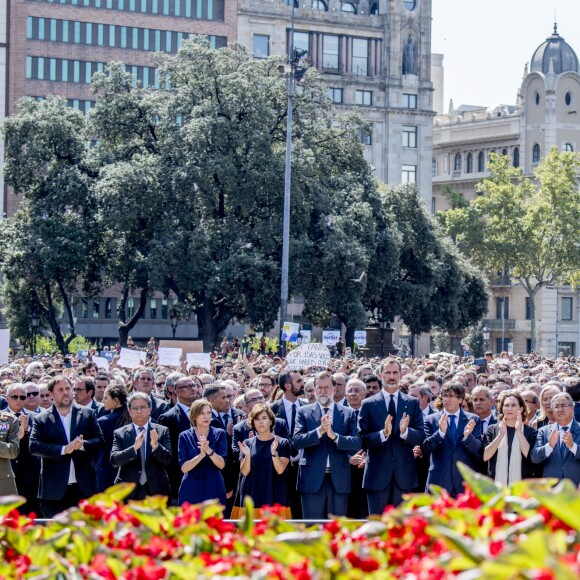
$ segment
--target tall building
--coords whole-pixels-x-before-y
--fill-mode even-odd
[[[553,32],[534,52],[530,62],[525,64],[522,82],[514,105],[503,104],[493,107],[463,105],[455,109],[451,101],[447,114],[438,115],[434,118],[432,171],[433,181],[432,211],[449,209],[442,192],[448,186],[469,200],[475,199],[477,182],[488,175],[487,166],[491,152],[509,155],[513,165],[522,168],[524,176],[532,177],[534,170],[546,153],[554,146],[563,151],[580,151],[580,65],[576,54],[560,35],[555,24]],[[580,343],[580,294],[569,287],[543,287],[536,297],[537,339],[536,350],[550,356],[554,356],[561,352],[577,356]],[[531,345],[530,314],[529,300],[523,288],[510,278],[509,272],[500,272],[490,278],[492,294],[486,324],[492,330],[490,347],[499,353],[512,343],[515,352],[529,352]]]
[[[305,2],[273,0],[238,0],[238,40],[258,59],[274,54],[289,54],[291,23],[294,18],[294,47],[307,51],[307,61],[322,74],[329,96],[339,110],[357,109],[360,116],[371,124],[373,132],[361,135],[367,160],[375,167],[377,179],[394,184],[416,182],[424,201],[431,203],[431,155],[433,104],[431,76],[431,0],[309,0]]]

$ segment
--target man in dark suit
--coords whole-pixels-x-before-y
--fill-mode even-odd
[[[349,495],[347,517],[355,519],[366,519],[368,516],[368,505],[366,492],[362,487],[363,478],[366,461],[366,450],[363,448],[356,453],[351,455],[349,460],[351,473],[351,491]],[[349,406],[353,411],[358,430],[358,418],[362,403],[366,397],[366,385],[361,379],[353,378],[347,382],[345,393]]]
[[[53,406],[39,414],[34,418],[30,439],[30,453],[41,457],[41,469],[39,495],[41,510],[45,518],[51,518],[58,513],[77,504],[82,499],[90,496],[96,492],[96,474],[93,465],[99,447],[105,443],[94,412],[90,409],[73,404],[72,384],[68,378],[58,375],[48,383],[48,388],[53,396]]]
[[[193,402],[201,398],[203,388],[201,382],[197,377],[183,375],[174,382],[173,388],[177,398],[176,403],[172,408],[160,416],[158,422],[169,429],[172,457],[170,466],[168,470],[171,490],[171,496],[174,502],[177,506],[177,497],[183,474],[179,465],[178,450],[178,445],[179,435],[191,427],[191,424],[189,416],[190,408]]]
[[[570,379],[568,383],[565,387],[564,391],[570,395],[574,403],[574,419],[578,422],[580,422],[580,379],[574,378],[575,379]]]
[[[348,505],[348,497],[351,490],[351,474],[349,457],[361,450],[361,443],[356,424],[354,411],[348,407],[334,403],[335,388],[331,374],[327,371],[322,371],[315,377],[315,391],[317,402],[300,408],[296,416],[296,426],[293,438],[294,448],[304,450],[300,463],[297,488],[301,495],[303,517],[307,519],[325,519],[331,514],[338,516],[346,516]]]
[[[151,495],[165,495],[169,497],[170,492],[168,475],[166,469],[171,463],[171,447],[169,429],[161,425],[150,423],[151,399],[144,393],[136,392],[129,396],[127,403],[132,423],[115,430],[111,455],[111,465],[119,468],[115,483],[130,482],[137,484],[128,499],[142,499]]]
[[[361,434],[363,447],[367,449],[367,461],[363,478],[363,487],[367,490],[368,498],[369,514],[381,514],[388,504],[400,504],[403,494],[412,491],[417,484],[417,472],[412,449],[423,442],[425,435],[423,417],[418,400],[398,391],[401,374],[400,364],[395,358],[388,358],[383,362],[379,371],[384,389],[363,401],[359,416],[359,429]]]
[[[212,406],[212,417],[211,426],[217,428],[224,429],[226,432],[228,448],[228,453],[225,466],[222,472],[226,489],[226,495],[227,503],[224,516],[229,517],[235,498],[235,492],[237,488],[239,476],[239,456],[233,451],[232,444],[233,427],[242,420],[242,414],[236,409],[232,408],[234,397],[234,392],[232,386],[223,381],[207,386],[203,392],[203,397],[207,399]]]
[[[473,469],[477,468],[481,452],[482,442],[478,428],[478,417],[470,413],[466,413],[460,408],[465,396],[465,387],[461,382],[453,381],[442,386],[441,394],[444,410],[427,417],[425,421],[426,438],[422,446],[423,452],[430,455],[430,464],[426,488],[432,483],[445,489],[454,497],[463,491],[463,480],[456,463],[460,461]]]
[[[551,406],[557,423],[541,427],[538,431],[536,443],[531,453],[531,458],[534,463],[542,464],[543,470],[543,477],[551,477],[561,479],[566,478],[572,480],[576,486],[580,485],[580,423],[574,419],[574,402],[569,393],[561,393],[554,396],[551,401]]]
[[[247,420],[242,420],[233,427],[232,438],[232,446],[234,453],[239,454],[239,443],[255,435],[250,429]],[[245,410],[248,416],[255,405],[259,403],[265,403],[265,397],[262,391],[257,389],[249,389],[244,395]],[[274,433],[278,436],[286,439],[291,442],[291,438],[285,421],[277,417],[275,418]]]
[[[294,433],[296,417],[299,408],[307,404],[298,397],[304,393],[304,381],[300,371],[290,370],[280,374],[278,384],[283,393],[281,398],[273,402],[270,406],[276,417],[285,420],[291,438]],[[299,462],[300,457],[296,449],[292,448],[292,454],[286,472],[286,479],[288,496],[290,500],[291,511],[294,518],[301,519],[302,507],[300,495],[297,490],[297,485]]]
[[[471,393],[474,409],[474,413],[479,419],[478,423],[477,434],[482,441],[489,426],[497,423],[497,418],[495,413],[492,408],[493,404],[493,398],[491,389],[485,386],[476,386]],[[476,461],[474,469],[480,473],[488,475],[488,462],[485,462],[481,457]]]
[[[167,402],[152,395],[155,383],[153,371],[146,367],[138,367],[133,374],[133,390],[136,392],[142,392],[148,395],[151,399],[151,418],[156,421],[162,414],[169,410],[170,406],[168,402]]]
[[[39,514],[38,492],[40,472],[40,458],[30,454],[29,447],[29,437],[32,426],[33,419],[36,414],[25,409],[27,394],[25,387],[19,383],[14,383],[7,388],[6,395],[8,404],[6,411],[19,419],[19,434],[18,432],[20,450],[17,457],[11,460],[13,473],[15,477],[18,494],[26,498],[26,503],[18,509],[25,514],[32,512]]]
[[[99,418],[108,413],[107,412],[103,404],[96,401],[95,398],[96,386],[93,377],[87,376],[81,376],[73,383],[73,393],[75,402],[81,406],[87,407],[95,411],[97,418]]]
[[[437,411],[430,405],[433,395],[429,386],[422,382],[417,382],[409,387],[408,394],[418,400],[423,416],[424,421],[430,415]],[[424,454],[419,444],[413,449],[417,471],[418,483],[413,491],[421,493],[425,490],[429,467],[429,458],[428,454]]]

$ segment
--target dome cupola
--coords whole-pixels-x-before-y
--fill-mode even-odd
[[[530,72],[539,72],[545,74],[549,73],[551,61],[555,75],[570,71],[575,72],[580,72],[579,61],[574,51],[557,32],[557,24],[554,24],[554,29],[553,34],[546,39],[535,51],[531,61]]]

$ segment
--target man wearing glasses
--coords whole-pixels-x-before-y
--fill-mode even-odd
[[[136,392],[129,396],[127,403],[132,423],[115,430],[110,460],[112,465],[119,468],[115,483],[130,482],[137,485],[127,499],[134,499],[139,500],[152,495],[162,495],[169,496],[170,492],[168,475],[166,469],[171,463],[172,455],[169,431],[165,426],[150,423],[151,407],[151,398],[144,393]]]
[[[52,396],[46,384],[40,384],[39,387],[39,398],[41,411],[45,409],[48,409],[53,405]]]
[[[160,416],[158,421],[160,425],[167,427],[169,431],[172,458],[171,463],[168,469],[172,500],[177,506],[177,497],[183,474],[180,467],[178,457],[178,446],[179,434],[191,427],[189,416],[190,408],[193,402],[201,398],[202,390],[202,385],[198,378],[193,376],[186,376],[182,374],[174,383],[173,388],[177,398],[176,403],[172,408]]]
[[[266,373],[263,373],[258,376],[257,388],[260,390],[266,402],[270,402],[274,387],[274,380],[272,376]]]
[[[26,392],[27,398],[24,404],[24,408],[28,411],[35,413],[41,412],[40,401],[39,397],[40,393],[39,385],[35,383],[31,382],[27,382],[24,386]]]
[[[96,388],[95,383],[93,378],[89,376],[82,376],[75,381],[73,387],[73,394],[75,402],[79,405],[92,409],[96,414],[98,418],[107,414],[107,412],[103,404],[95,401],[94,397]],[[39,391],[37,387],[37,395],[39,395]]]
[[[133,390],[136,392],[142,392],[150,397],[151,405],[151,417],[153,420],[157,420],[159,416],[169,410],[169,404],[166,402],[152,395],[155,382],[154,374],[152,370],[144,367],[140,367],[135,370],[133,376]]]
[[[550,477],[560,479],[566,478],[572,480],[576,486],[580,485],[580,425],[574,418],[574,402],[569,393],[555,394],[551,401],[551,406],[556,422],[539,429],[535,446],[531,452],[531,458],[534,463],[542,464],[543,470],[543,477]]]

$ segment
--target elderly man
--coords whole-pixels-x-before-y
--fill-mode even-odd
[[[153,420],[157,420],[159,416],[169,410],[169,404],[163,400],[159,399],[152,395],[155,382],[154,372],[150,369],[145,367],[138,367],[133,374],[133,390],[137,392],[142,392],[151,397],[151,417]]]
[[[431,407],[430,403],[433,396],[430,387],[423,383],[414,383],[409,389],[408,394],[415,398],[419,401],[419,406],[423,414],[424,418],[433,413],[435,413],[435,409]]]
[[[556,423],[539,428],[535,446],[531,452],[531,458],[534,463],[542,464],[543,470],[543,477],[551,477],[559,479],[567,478],[573,481],[576,486],[580,485],[580,425],[574,418],[574,402],[568,393],[558,393],[550,400]]]
[[[48,389],[47,384],[39,384],[39,398],[41,411],[45,409],[49,409],[52,405],[53,401],[52,400],[52,393]]]
[[[7,495],[14,495],[18,493],[14,475],[12,468],[11,461],[17,457],[19,453],[19,433],[21,430],[21,425],[16,417],[12,414],[3,410],[0,414],[0,496]]]

